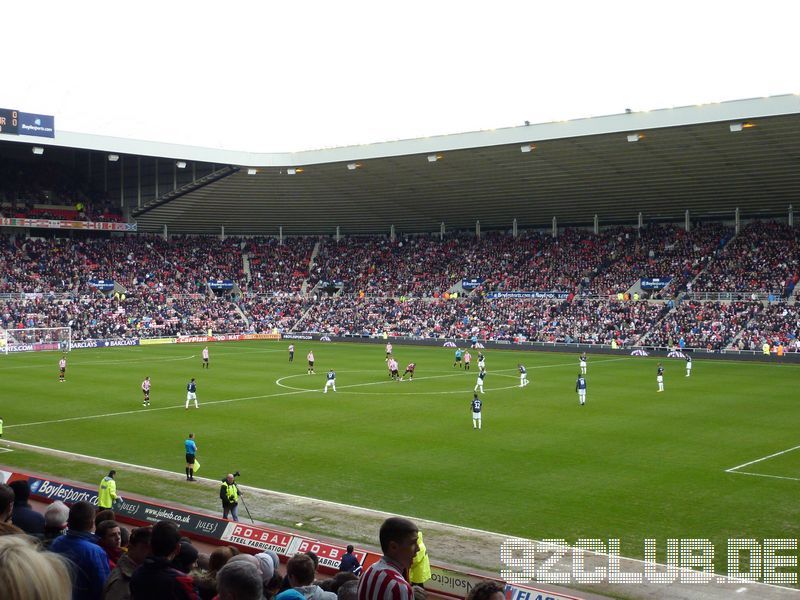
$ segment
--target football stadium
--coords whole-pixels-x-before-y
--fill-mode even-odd
[[[186,538],[177,551],[153,555],[174,560],[191,544],[212,564],[220,550],[261,556],[258,597],[270,598],[301,552],[316,553],[315,578],[327,593],[346,590],[335,576],[349,544],[364,569],[357,598],[367,600],[369,573],[392,557],[377,533],[391,516],[410,520],[425,536],[392,598],[405,599],[404,577],[416,585],[416,597],[482,600],[485,588],[510,600],[622,598],[787,598],[798,596],[797,493],[800,477],[797,407],[800,366],[800,237],[793,212],[800,186],[800,95],[785,95],[284,154],[222,150],[58,130],[58,117],[0,108],[0,474],[13,490],[7,534],[29,533],[57,548],[68,522],[49,519],[57,500],[67,504],[72,532],[84,502],[113,511],[92,542],[112,564],[135,564],[137,537],[126,552],[100,535],[112,527],[135,531],[152,524],[153,544],[175,530]],[[206,562],[170,576],[210,599],[227,580]],[[113,597],[86,582],[80,598]],[[415,579],[421,555],[430,565]]]

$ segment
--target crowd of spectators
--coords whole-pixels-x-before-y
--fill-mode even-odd
[[[753,292],[770,293],[780,297],[788,297],[792,292],[800,276],[800,234],[797,229],[786,224],[767,221],[755,221],[744,226],[740,233],[700,275],[693,285],[693,291],[726,292]]]
[[[752,319],[736,344],[738,348],[747,350],[760,351],[766,342],[771,346],[782,344],[787,351],[800,352],[800,308],[797,304],[777,303],[758,307]]]
[[[608,266],[591,281],[590,289],[598,295],[607,296],[624,292],[642,278],[672,278],[669,287],[653,294],[657,297],[670,297],[681,291],[703,270],[728,242],[734,233],[733,228],[717,223],[704,223],[696,226],[688,232],[683,228],[672,225],[655,225],[644,228],[637,234],[635,229],[629,228],[610,232],[613,241],[606,246],[610,249]]]
[[[29,505],[30,483],[22,478],[8,485],[0,483],[0,595],[9,600],[147,600],[273,600],[355,600],[361,569],[360,562],[341,560],[337,574],[324,579],[316,579],[319,557],[312,551],[290,557],[282,576],[279,556],[270,550],[249,554],[233,546],[220,546],[205,554],[170,520],[130,530],[118,521],[112,509],[99,510],[90,502],[78,501],[68,506],[60,501],[52,502],[43,514]],[[353,547],[348,545],[346,557],[352,553]]]
[[[714,302],[702,302],[689,301],[680,304],[674,311],[669,313],[651,329],[645,340],[646,345],[681,348],[704,348],[710,350],[721,350],[731,343],[743,330],[762,305],[756,302],[732,302],[728,303]]]
[[[771,289],[771,282],[782,281],[784,292],[793,288],[798,257],[795,230],[775,223],[753,223],[726,246],[732,230],[719,224],[700,225],[689,232],[672,225],[604,230],[597,236],[587,230],[564,230],[559,237],[525,231],[517,238],[496,231],[477,238],[473,235],[411,237],[396,241],[377,237],[334,240],[322,238],[242,238],[131,235],[110,237],[56,238],[0,237],[0,293],[13,293],[0,301],[0,324],[3,328],[72,327],[74,340],[189,335],[251,331],[303,331],[355,336],[389,334],[439,338],[476,336],[492,340],[634,344],[645,338],[652,345],[683,344],[718,349],[731,342],[749,321],[736,303],[728,305],[684,302],[664,318],[665,303],[616,301],[617,294],[641,277],[674,277],[665,297],[687,285],[702,270],[694,289],[709,285],[722,264],[734,265],[734,258],[748,264],[750,288]],[[752,348],[756,337],[771,332],[789,342],[797,331],[774,316],[778,308],[751,312],[759,320],[740,343]],[[487,299],[489,291],[529,290],[566,292],[567,300]],[[484,281],[473,294],[452,298],[448,291],[464,278]],[[345,293],[326,297],[315,283],[341,280]],[[103,295],[90,282],[97,279],[115,281],[116,289]],[[233,291],[213,292],[208,282],[231,280]],[[783,241],[756,253],[755,244],[761,236]],[[786,257],[773,250],[787,247]]]
[[[245,241],[243,251],[248,256],[250,277],[245,283],[246,290],[253,293],[261,294],[278,292],[293,294],[300,293],[304,282],[308,277],[311,258],[317,239],[312,237],[294,237],[284,238],[281,244],[277,238],[250,238]]]

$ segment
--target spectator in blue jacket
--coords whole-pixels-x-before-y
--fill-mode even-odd
[[[53,541],[50,550],[64,556],[72,563],[73,579],[73,587],[72,600],[101,600],[103,587],[110,571],[107,557],[105,552],[96,542],[96,538],[93,533],[94,527],[95,508],[91,503],[82,501],[76,503],[70,508],[67,533]]]
[[[354,554],[354,547],[351,545],[347,545],[346,552],[342,557],[338,570],[341,572],[351,572],[357,576],[361,576],[362,566],[358,559]]]

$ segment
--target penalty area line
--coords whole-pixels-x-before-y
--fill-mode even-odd
[[[774,453],[742,464],[725,470],[725,472],[733,473],[734,472],[740,472],[739,469],[779,456],[793,451],[799,449],[800,449],[800,445],[791,448]]]

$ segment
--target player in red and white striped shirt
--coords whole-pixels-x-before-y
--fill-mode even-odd
[[[143,402],[143,406],[150,406],[150,391],[151,383],[149,377],[145,377],[144,381],[142,383],[141,388],[143,392],[144,396]]]
[[[417,542],[418,529],[414,523],[407,519],[398,517],[392,517],[383,522],[379,535],[383,555],[380,560],[368,568],[359,581],[358,590],[358,600],[413,600],[414,596],[413,589],[410,583],[405,579],[404,574],[410,567],[414,557],[419,550]]]

